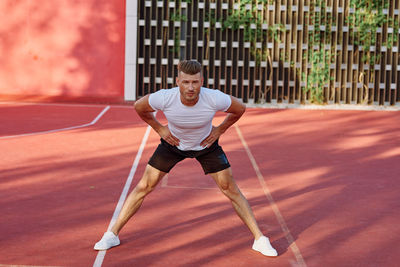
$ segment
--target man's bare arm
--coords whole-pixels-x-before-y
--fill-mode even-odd
[[[222,123],[218,126],[213,128],[209,136],[206,138],[201,142],[201,146],[205,147],[209,147],[213,143],[230,127],[237,121],[238,121],[245,111],[246,110],[246,106],[240,101],[236,98],[232,96],[231,97],[231,105],[226,112],[228,113],[226,117]]]
[[[144,121],[154,129],[160,136],[163,139],[173,146],[178,146],[179,144],[179,139],[172,135],[168,127],[163,125],[156,119],[154,115],[154,111],[151,106],[150,106],[148,101],[149,95],[146,95],[140,99],[135,102],[134,106],[136,111],[143,121]]]

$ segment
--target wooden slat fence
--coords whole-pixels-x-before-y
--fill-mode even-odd
[[[234,96],[242,98],[244,102],[302,104],[317,102],[332,104],[391,105],[400,105],[399,10],[400,1],[340,0],[236,0],[185,0],[165,1],[149,0],[138,0],[138,27],[137,98],[160,89],[175,86],[176,66],[180,59],[196,59],[204,65],[205,86],[223,91]],[[368,29],[362,28],[367,19],[366,14],[376,14],[376,28]],[[378,6],[371,12],[361,3],[368,2],[378,2]],[[362,36],[369,36],[370,44],[360,41]]]

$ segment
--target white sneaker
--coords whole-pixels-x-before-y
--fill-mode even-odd
[[[269,240],[266,236],[263,236],[258,239],[254,241],[252,248],[252,249],[261,253],[266,256],[275,257],[278,255],[277,251],[272,247]]]
[[[117,246],[120,244],[120,241],[118,237],[113,232],[109,231],[105,232],[101,240],[95,244],[94,249],[95,250],[106,250],[112,247]]]

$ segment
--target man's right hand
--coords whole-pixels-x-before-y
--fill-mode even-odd
[[[160,127],[158,131],[157,131],[161,138],[171,145],[174,146],[178,146],[180,141],[179,139],[174,136],[173,136],[168,127],[169,126],[164,126]]]

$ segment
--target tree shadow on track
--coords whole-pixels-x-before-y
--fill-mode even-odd
[[[164,266],[168,263],[174,266],[225,266],[229,262],[235,261],[237,266],[251,265],[258,266],[268,262],[272,264],[280,261],[266,258],[251,250],[252,239],[250,233],[236,215],[228,200],[216,190],[208,190],[207,193],[184,189],[160,188],[154,192],[154,196],[149,196],[144,205],[135,218],[127,227],[121,235],[122,246],[110,252],[104,265],[111,266]],[[157,203],[161,201],[168,204],[157,207]],[[272,245],[277,246],[275,240]]]
[[[244,118],[239,121],[239,126],[252,152],[268,186],[308,266],[380,266],[390,266],[397,261],[396,245],[399,240],[398,216],[400,191],[398,183],[399,138],[400,134],[398,113],[374,112],[341,112],[284,110],[280,112],[248,110]],[[0,180],[2,222],[2,235],[9,242],[0,244],[3,253],[8,252],[10,262],[24,264],[21,260],[25,255],[31,256],[29,264],[90,265],[96,256],[91,248],[107,227],[138,147],[138,141],[132,142],[132,136],[143,136],[145,129],[144,123],[130,128],[106,124],[89,129],[66,133],[63,137],[52,135],[30,138],[26,143],[12,140],[13,149],[3,155],[3,163],[18,162],[13,166],[2,166],[0,175],[7,177]],[[225,262],[226,255],[235,255],[241,261],[232,263],[242,267],[257,258],[250,248],[252,240],[248,232],[236,216],[228,201],[216,189],[202,196],[197,191],[185,192],[180,189],[158,188],[145,202],[135,223],[131,221],[121,238],[124,245],[110,251],[105,259],[118,257],[115,266],[129,265],[133,262],[157,266],[160,262],[172,265],[185,253],[199,253],[182,262],[182,266],[206,266]],[[279,267],[283,258],[288,257],[289,245],[279,228],[265,196],[249,191],[248,198],[264,229],[270,229],[274,244],[282,256],[267,262]],[[234,175],[245,191],[258,178],[234,163]],[[158,138],[153,138],[146,150],[133,185],[141,174],[149,155],[158,142]],[[241,146],[235,138],[222,139],[223,146],[233,150],[232,157]],[[172,207],[184,201],[189,204],[182,212],[188,214],[182,217]],[[202,235],[192,236],[193,242],[181,240],[181,236],[193,234],[202,231]],[[161,242],[156,251],[151,249],[156,242]],[[225,135],[236,135],[232,127]],[[107,120],[116,117],[111,113]],[[103,142],[95,142],[100,136]],[[243,164],[249,159],[241,159]],[[30,244],[41,244],[34,247]]]
[[[366,266],[392,266],[392,260],[400,229],[396,226],[400,218],[398,214],[399,206],[397,199],[400,189],[397,179],[400,168],[397,163],[400,159],[399,143],[400,123],[398,112],[318,111],[286,110],[277,116],[267,112],[263,114],[259,112],[240,121],[239,125],[262,172],[275,200],[281,211],[296,242],[309,266],[353,266],[359,264]]]
[[[146,128],[142,123],[136,127],[111,128],[107,127],[100,129],[93,128],[87,131],[70,131],[59,134],[40,135],[24,138],[18,138],[1,141],[3,150],[0,152],[3,159],[0,165],[0,204],[2,219],[0,223],[1,235],[8,242],[0,242],[2,261],[14,264],[86,266],[93,264],[95,256],[92,252],[94,243],[106,229],[127,178],[141,140],[135,137],[144,135]],[[156,146],[149,141],[149,146]]]

